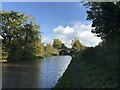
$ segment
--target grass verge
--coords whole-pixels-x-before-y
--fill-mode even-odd
[[[55,90],[57,88],[119,88],[120,84],[118,82],[118,53],[116,48],[112,47],[113,48],[96,47],[94,48],[89,48],[85,50],[82,52],[78,52],[72,60],[68,68],[63,75],[59,80],[55,87],[54,86]]]

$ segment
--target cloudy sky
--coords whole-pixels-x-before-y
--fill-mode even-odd
[[[98,44],[101,40],[101,39],[97,37],[93,34],[91,32],[91,23],[90,21],[86,21],[87,14],[86,13],[86,8],[81,4],[83,3],[75,2],[61,2],[57,3],[49,2],[50,3],[46,2],[15,2],[17,3],[11,2],[3,2],[2,5],[2,10],[11,11],[9,10],[14,10],[19,12],[23,12],[27,14],[28,15],[32,14],[32,15],[36,17],[36,21],[39,25],[40,24],[42,34],[42,38],[44,43],[52,43],[52,42],[54,38],[58,38],[62,40],[66,45],[70,47],[71,43],[71,40],[74,38],[78,38],[82,44],[86,45],[87,46],[93,46],[98,45]]]

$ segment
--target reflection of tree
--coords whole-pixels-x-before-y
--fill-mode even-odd
[[[41,88],[39,87],[39,83],[41,76],[41,71],[40,73],[41,69],[42,64],[41,66],[43,60],[33,60],[35,61],[30,60],[29,62],[27,61],[22,61],[11,63],[3,63],[2,68],[2,84],[3,88]]]

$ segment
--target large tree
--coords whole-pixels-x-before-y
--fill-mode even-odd
[[[4,11],[0,11],[0,15],[2,15],[2,21],[0,25],[2,27],[2,31],[1,29],[0,34],[3,38],[3,46],[7,48],[8,54],[8,59],[14,60],[14,59],[16,60],[21,58],[24,57],[31,55],[33,55],[35,51],[36,47],[35,49],[35,43],[39,41],[40,39],[40,30],[39,32],[40,26],[35,23],[36,22],[32,20],[31,17],[28,16],[23,13],[21,13],[14,11],[10,11],[8,12]]]
[[[90,8],[87,11],[88,16],[87,17],[88,20],[92,20],[92,27],[95,27],[92,30],[93,33],[98,34],[96,35],[100,37],[104,40],[118,40],[118,39],[120,36],[120,2],[106,2],[108,3],[104,2],[91,2],[84,4],[87,8]]]

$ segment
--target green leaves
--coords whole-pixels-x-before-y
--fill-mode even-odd
[[[27,16],[23,13],[21,13],[14,11],[7,12],[5,11],[0,11],[0,13],[2,16],[2,30],[0,31],[3,38],[3,45],[7,48],[8,52],[8,55],[9,59],[14,60],[19,60],[23,57],[30,56],[30,55],[34,55],[35,51],[36,53],[36,47],[35,49],[36,42],[40,41],[40,26],[36,24],[34,20],[30,20],[29,16]]]
[[[118,38],[120,33],[119,29],[120,27],[119,20],[120,22],[120,2],[115,3],[113,2],[92,2],[84,4],[88,9],[89,7],[89,10],[87,10],[88,17],[87,15],[87,20],[92,20],[93,24],[92,22],[92,27],[95,27],[95,29],[92,29],[93,34],[94,33],[98,35],[96,36],[100,36],[103,39],[105,39]]]
[[[56,54],[56,50],[51,44],[47,44],[45,47],[45,54],[46,56],[50,56],[54,54]]]
[[[76,39],[76,38],[72,40],[72,48],[75,50],[79,50],[84,48],[84,46],[80,43],[79,39]]]
[[[57,39],[54,39],[53,43],[53,47],[59,49],[61,48],[63,44],[61,40]]]

